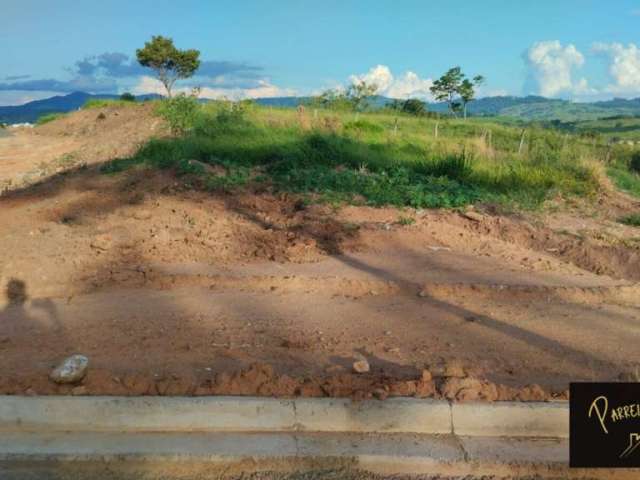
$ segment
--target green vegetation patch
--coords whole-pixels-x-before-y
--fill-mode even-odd
[[[61,113],[51,113],[40,116],[36,121],[35,124],[38,125],[42,125],[50,122],[60,118],[62,118],[67,114]]]
[[[96,109],[108,107],[126,107],[140,105],[134,101],[129,100],[115,99],[88,99],[84,104],[81,109]]]
[[[620,165],[608,168],[607,172],[609,176],[613,181],[616,187],[636,197],[640,198],[640,175]]]
[[[140,149],[134,157],[111,162],[102,169],[106,172],[117,172],[138,163],[161,169],[173,169],[177,174],[201,177],[206,188],[228,190],[253,182],[263,182],[274,190],[296,192],[331,201],[417,207],[459,207],[472,203],[484,202],[513,204],[534,209],[552,195],[593,195],[599,188],[598,178],[582,157],[585,146],[577,144],[568,149],[562,135],[540,129],[528,132],[524,148],[520,147],[520,130],[484,121],[442,120],[386,113],[357,114],[324,110],[312,112],[261,108],[249,103],[235,104],[217,102],[196,106],[193,101],[176,97],[171,102],[165,101],[158,110],[174,128],[177,137],[152,140]],[[202,165],[215,167],[216,175]]]
[[[638,227],[640,227],[640,213],[633,213],[635,214],[630,214],[619,219],[619,222],[628,225]]]

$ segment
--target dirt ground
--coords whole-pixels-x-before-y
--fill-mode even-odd
[[[13,180],[44,161],[37,183],[11,187],[0,198],[0,285],[6,294],[0,303],[0,393],[23,394],[278,395],[384,397],[391,395],[498,400],[564,399],[569,381],[626,379],[635,373],[640,326],[640,231],[614,222],[621,213],[639,209],[638,202],[614,192],[605,193],[597,205],[576,203],[542,214],[500,214],[488,207],[464,212],[356,207],[305,206],[298,198],[251,190],[235,195],[193,192],[169,172],[132,171],[105,176],[96,169],[101,161],[130,152],[151,135],[163,134],[163,128],[144,106],[127,110],[106,110],[106,120],[97,120],[98,111],[80,112],[67,119],[0,139],[0,177]],[[89,356],[90,370],[81,387],[56,385],[47,378],[52,368],[72,352]],[[372,369],[367,373],[353,373],[353,361],[364,356]],[[78,161],[60,165],[60,156],[71,155]],[[412,225],[398,220],[408,216],[416,220]]]

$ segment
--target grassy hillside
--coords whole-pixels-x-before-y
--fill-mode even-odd
[[[264,107],[249,104],[235,105],[216,102],[197,106],[186,134],[177,137],[153,140],[142,148],[134,157],[116,160],[105,166],[104,172],[115,172],[136,166],[172,169],[194,187],[215,190],[231,190],[249,185],[256,188],[301,193],[310,201],[352,202],[360,204],[423,207],[457,207],[472,203],[485,202],[527,208],[539,207],[546,199],[562,196],[594,196],[599,188],[599,173],[605,159],[623,158],[626,154],[623,146],[610,147],[579,136],[542,128],[527,128],[520,148],[522,129],[499,124],[489,119],[440,120],[379,113],[358,114],[308,109],[302,113],[293,110]]]
[[[562,122],[555,124],[555,127],[578,134],[594,134],[615,142],[622,142],[627,141],[640,142],[640,116],[617,116],[592,120],[569,122]]]

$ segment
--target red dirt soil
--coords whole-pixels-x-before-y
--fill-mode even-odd
[[[83,144],[78,154],[89,167],[69,174],[47,173],[39,184],[0,195],[0,286],[7,292],[0,306],[0,394],[34,394],[345,396],[385,398],[390,395],[492,400],[565,398],[569,380],[611,380],[634,369],[640,332],[640,253],[636,230],[611,221],[622,212],[639,208],[633,200],[613,194],[587,217],[584,204],[558,214],[522,217],[486,212],[424,211],[354,207],[305,206],[295,197],[250,191],[231,195],[194,192],[170,174],[136,170],[104,176],[92,164],[113,156],[112,150],[97,154],[110,129],[82,133],[88,120],[77,114],[31,133],[56,153],[61,135]],[[89,372],[81,386],[60,386],[47,379],[52,368],[71,353],[82,353],[90,358]],[[134,148],[137,141],[162,128],[149,113],[135,120],[146,126],[121,151]],[[363,355],[370,364],[370,373],[353,373],[351,364]],[[415,224],[401,225],[399,217],[413,216]]]

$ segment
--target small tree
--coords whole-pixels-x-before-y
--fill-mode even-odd
[[[447,102],[450,111],[455,114],[459,109],[460,104],[456,99],[460,85],[464,76],[461,71],[461,67],[455,67],[450,69],[443,75],[439,79],[435,80],[430,90],[434,97],[438,101],[443,101]]]
[[[135,96],[132,94],[128,92],[125,92],[120,95],[120,100],[122,101],[131,102],[135,102],[136,100]]]
[[[472,80],[466,79],[463,80],[459,88],[458,93],[460,97],[463,111],[463,116],[466,120],[467,114],[467,104],[475,99],[475,87],[480,85],[484,82],[484,78],[480,75],[476,75]]]
[[[473,80],[468,80],[459,66],[450,69],[442,76],[434,82],[430,90],[437,101],[443,101],[447,102],[449,109],[454,115],[463,108],[464,114],[464,118],[466,118],[466,111],[467,103],[474,99],[475,92],[474,87],[478,86],[484,81],[483,77],[479,75],[473,78]]]
[[[366,81],[362,80],[353,83],[347,88],[346,96],[352,104],[355,111],[360,111],[366,109],[368,106],[370,97],[374,96],[378,90],[378,86],[374,84],[368,84]]]
[[[145,43],[144,48],[136,50],[138,62],[143,66],[148,67],[154,70],[158,78],[167,90],[168,97],[171,98],[172,94],[171,90],[178,79],[183,79],[191,77],[200,66],[199,51],[194,49],[186,50],[180,50],[175,47],[172,39],[161,36],[153,36],[151,41]]]

